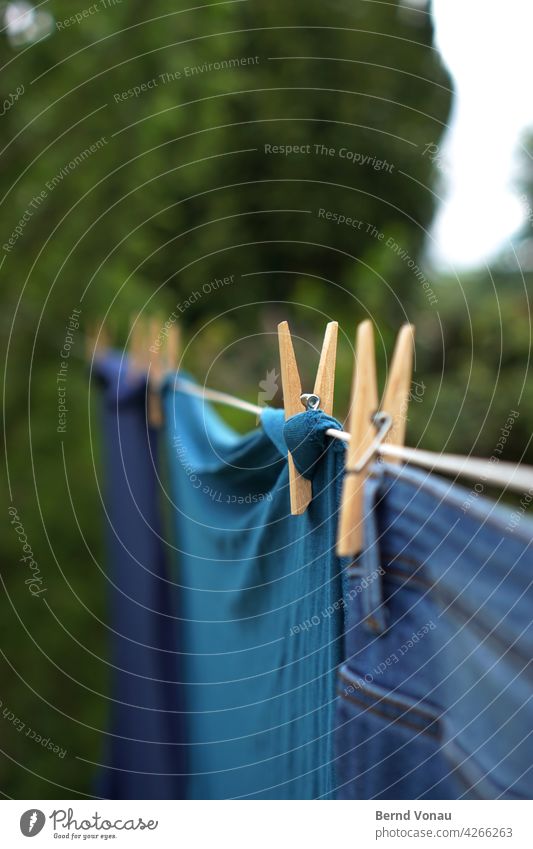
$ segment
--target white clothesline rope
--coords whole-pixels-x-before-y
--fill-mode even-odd
[[[173,384],[174,388],[179,391],[215,402],[225,404],[229,406],[249,412],[256,415],[260,415],[264,408],[220,391],[204,387],[203,388],[191,382],[178,377]]]
[[[421,467],[452,475],[462,476],[473,480],[523,493],[533,494],[533,467],[504,461],[494,462],[481,458],[452,454],[441,454],[425,450],[392,445],[386,443],[377,447],[377,453],[385,457],[393,457]],[[265,408],[243,400],[224,392],[205,387],[201,387],[187,380],[177,377],[174,382],[174,389],[185,393],[218,403],[224,404],[260,416]],[[345,431],[330,428],[325,431],[328,436],[347,442],[351,440],[351,435]]]

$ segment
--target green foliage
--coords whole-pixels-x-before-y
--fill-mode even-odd
[[[533,293],[533,275],[495,271],[443,279],[438,282],[439,302],[432,313],[427,313],[417,321],[417,379],[427,384],[422,403],[411,405],[410,442],[414,445],[420,440],[421,447],[466,453],[503,460],[533,462],[533,448],[531,444],[531,422],[533,418],[533,399],[530,374],[531,328],[531,300]],[[507,421],[514,411],[518,413],[504,441],[502,454],[496,451]]]

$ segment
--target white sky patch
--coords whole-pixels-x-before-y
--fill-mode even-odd
[[[436,34],[436,44],[453,79],[456,92],[449,133],[443,143],[443,154],[446,164],[442,190],[443,202],[435,223],[429,248],[430,258],[440,266],[475,267],[487,261],[503,247],[525,219],[525,208],[513,183],[517,173],[521,137],[524,130],[533,124],[533,99],[531,91],[531,41],[533,30],[533,0],[508,0],[504,3],[493,0],[432,0]]]

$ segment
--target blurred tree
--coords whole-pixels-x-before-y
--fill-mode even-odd
[[[495,458],[533,462],[531,427],[533,415],[530,368],[532,331],[531,324],[533,289],[533,137],[529,132],[523,139],[518,164],[516,189],[524,207],[525,219],[519,231],[483,270],[455,276],[443,276],[438,284],[439,298],[438,308],[433,315],[426,314],[420,325],[418,338],[429,383],[426,410],[418,409],[413,418],[413,429],[426,445],[440,450],[446,443],[453,450],[461,452],[468,450],[482,456],[491,457],[505,430],[509,430],[504,439],[504,451]],[[504,426],[511,415],[512,428]]]
[[[61,175],[8,257],[9,266],[20,280],[54,231],[38,261],[37,302],[60,272],[47,311],[63,303],[63,288],[78,295],[91,280],[88,305],[99,313],[117,295],[116,311],[164,285],[169,297],[183,299],[211,279],[234,273],[237,284],[202,300],[184,313],[184,323],[203,319],[248,298],[290,298],[291,287],[283,276],[241,278],[241,274],[280,270],[325,277],[356,292],[365,305],[365,287],[385,288],[376,270],[376,239],[393,237],[409,257],[417,257],[433,213],[433,165],[424,152],[427,144],[439,142],[450,108],[449,80],[432,46],[431,18],[420,11],[413,20],[398,14],[397,4],[339,2],[314,6],[301,0],[285,5],[259,0],[253,3],[230,2],[189,12],[169,11],[165,2],[152,3],[146,21],[139,21],[134,10],[144,11],[144,3],[116,3],[65,27],[73,4],[55,3],[58,32],[9,63],[2,78],[5,97],[23,81],[26,93],[4,117],[6,142],[3,179],[10,224],[15,225],[33,196]],[[387,263],[390,286],[400,299],[418,287],[405,260]],[[68,174],[60,173],[98,138],[106,141]],[[328,286],[327,303],[343,308],[347,302],[342,290]],[[362,222],[356,228],[319,215],[321,209]],[[381,290],[378,303],[396,314],[393,295]],[[298,147],[300,152],[267,152],[282,145]]]
[[[492,269],[452,277],[442,277],[439,282],[439,302],[434,310],[415,317],[417,329],[417,379],[424,384],[423,403],[410,404],[409,442],[432,450],[468,453],[498,460],[519,460],[532,463],[531,424],[533,420],[533,397],[530,372],[531,342],[531,302],[533,295],[533,275]],[[495,453],[504,429],[509,429],[499,452]],[[505,428],[509,417],[513,419],[511,427]]]

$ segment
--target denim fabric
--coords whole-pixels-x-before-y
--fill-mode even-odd
[[[377,463],[365,491],[365,549],[349,570],[349,617],[346,634],[346,661],[340,669],[336,741],[338,792],[340,798],[451,799],[533,798],[532,738],[533,718],[532,538],[533,525],[526,517],[515,523],[510,512],[469,490],[416,470]]]
[[[105,763],[100,772],[97,793],[105,798],[122,799],[170,799],[183,797],[183,737],[177,648],[178,644],[172,584],[169,579],[161,537],[155,464],[157,459],[157,433],[147,426],[145,407],[145,377],[133,377],[119,354],[110,354],[95,363],[95,373],[102,387],[103,441],[108,562],[108,588],[110,599],[111,684],[110,731],[106,736]]]
[[[208,404],[175,389],[170,381],[165,391],[165,414],[183,616],[183,642],[189,750],[188,797],[199,799],[251,798],[258,799],[305,799],[331,796],[336,781],[332,770],[336,677],[344,626],[340,565],[335,555],[336,518],[344,445],[325,436],[326,428],[340,425],[320,412],[303,413],[285,424],[281,410],[264,410],[261,428],[242,437],[227,427]],[[314,497],[305,515],[290,517],[287,452],[289,447],[299,469],[313,480]]]

